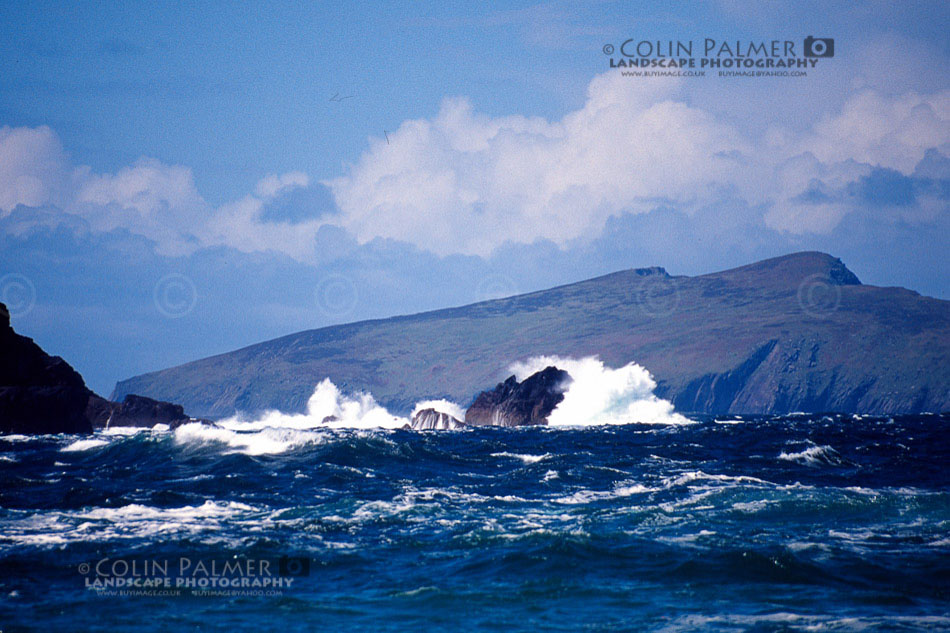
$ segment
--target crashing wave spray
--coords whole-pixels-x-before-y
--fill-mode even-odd
[[[238,416],[221,421],[219,425],[238,430],[256,430],[276,427],[300,429],[329,428],[400,428],[409,423],[408,419],[394,415],[378,404],[370,393],[359,393],[349,396],[343,395],[338,388],[329,378],[325,378],[317,386],[308,401],[305,413],[295,414],[282,412],[275,410],[267,411],[254,421],[247,421]]]
[[[240,414],[225,419],[212,426],[197,423],[182,425],[175,430],[175,441],[184,444],[218,443],[230,446],[233,451],[252,455],[273,454],[326,441],[325,429],[397,429],[409,424],[409,420],[392,414],[376,402],[372,395],[363,393],[345,397],[329,378],[320,381],[309,399],[305,413],[285,413],[275,410],[265,412],[255,419],[250,419]],[[434,408],[445,408],[452,404],[443,401],[426,403]]]
[[[328,377],[317,385],[304,413],[284,413],[276,410],[268,411],[253,419],[238,415],[222,420],[214,428],[196,423],[180,426],[175,432],[176,440],[185,443],[224,442],[237,452],[252,454],[280,453],[292,448],[325,441],[324,429],[398,429],[411,425],[410,419],[392,414],[367,393],[344,395]],[[511,370],[519,381],[551,365],[567,371],[573,380],[564,395],[564,399],[547,418],[549,426],[582,426],[637,423],[664,424],[686,424],[692,422],[674,411],[671,403],[652,394],[656,384],[646,369],[634,363],[615,369],[608,368],[595,357],[577,359],[542,356],[512,365]],[[444,400],[428,400],[417,403],[412,415],[426,409],[433,409],[464,421],[464,412],[457,404]]]
[[[637,423],[658,424],[690,424],[691,420],[675,412],[671,402],[657,397],[653,392],[657,384],[646,369],[633,362],[617,369],[608,368],[596,356],[577,359],[552,356],[541,356],[513,364],[510,369],[519,381],[549,366],[555,366],[568,372],[573,380],[564,394],[564,398],[548,417],[548,426],[582,426]]]

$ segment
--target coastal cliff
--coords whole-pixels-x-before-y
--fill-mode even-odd
[[[153,426],[158,423],[173,426],[192,420],[184,412],[183,407],[128,393],[121,402],[112,402],[100,397],[87,388],[82,377],[63,358],[49,355],[30,338],[17,334],[12,327],[7,307],[0,302],[0,432],[24,434],[91,433],[96,429],[118,426]]]

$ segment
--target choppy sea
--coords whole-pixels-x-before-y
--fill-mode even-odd
[[[113,431],[88,437],[0,435],[0,631],[461,631],[891,631],[950,630],[950,416],[794,416],[701,418],[693,424],[433,431],[264,428],[212,432],[192,425],[173,430]]]

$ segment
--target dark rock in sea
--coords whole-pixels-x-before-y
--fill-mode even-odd
[[[413,430],[454,430],[465,428],[466,424],[446,413],[431,408],[427,408],[419,411],[413,416],[410,423],[406,428]]]
[[[564,398],[564,393],[571,381],[570,375],[563,370],[550,366],[519,382],[514,375],[498,385],[492,390],[480,393],[465,414],[465,424],[473,426],[484,426],[489,425],[510,427],[547,424],[547,418],[554,409]]]
[[[17,334],[11,326],[9,313],[5,305],[0,302],[0,432],[24,434],[89,433],[98,428],[121,426],[153,426],[160,423],[176,426],[191,419],[185,415],[182,406],[135,395],[127,395],[122,403],[111,402],[100,397],[87,388],[81,376],[63,358],[48,355],[30,338]]]
[[[204,420],[194,420],[185,414],[182,406],[132,394],[128,394],[121,403],[111,402],[94,395],[90,398],[87,413],[92,423],[94,428],[127,427],[145,427],[150,428],[158,424],[164,424],[174,428],[182,424],[194,421],[208,422]]]

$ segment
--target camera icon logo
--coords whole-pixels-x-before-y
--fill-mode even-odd
[[[816,58],[829,58],[834,56],[834,38],[816,38],[809,36],[804,39],[804,56]]]
[[[285,556],[279,559],[278,564],[278,572],[280,576],[288,577],[305,577],[310,575],[310,560],[306,558],[291,557]]]

